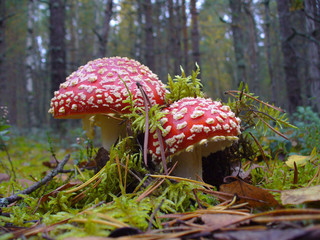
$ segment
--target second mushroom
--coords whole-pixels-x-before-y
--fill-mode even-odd
[[[176,102],[163,110],[168,114],[161,121],[165,130],[162,135],[163,135],[166,156],[172,155],[175,161],[178,161],[174,174],[181,177],[197,179],[197,176],[202,178],[202,157],[205,157],[212,153],[222,150],[230,146],[237,140],[240,133],[240,119],[232,112],[228,106],[223,105],[219,102],[203,98],[195,98],[187,97]],[[156,132],[152,131],[149,143],[149,153],[154,161],[159,162],[161,158],[161,153],[160,144]]]

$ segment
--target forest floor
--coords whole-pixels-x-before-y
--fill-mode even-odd
[[[81,129],[68,130],[68,135],[61,136],[46,130],[39,130],[31,134],[23,135],[15,131],[8,132],[12,127],[5,121],[0,122],[0,240],[21,238],[42,239],[159,239],[320,239],[320,183],[320,155],[319,151],[320,129],[320,117],[309,107],[299,107],[296,113],[291,116],[292,126],[284,114],[279,113],[280,109],[262,102],[247,91],[231,91],[236,100],[228,103],[230,107],[242,120],[242,133],[239,137],[239,141],[223,151],[217,152],[203,159],[203,179],[194,180],[173,176],[170,171],[175,165],[168,164],[170,174],[164,174],[162,169],[158,169],[149,162],[149,167],[145,166],[142,154],[143,146],[140,135],[126,137],[118,141],[109,152],[102,148],[97,148],[100,144],[87,139]]]
[[[315,147],[308,155],[286,152],[285,146],[289,141],[280,141],[274,150],[276,154],[271,152],[272,140],[264,140],[270,145],[265,150],[270,152],[267,162],[261,159],[247,160],[237,166],[219,187],[203,182],[156,174],[152,174],[142,166],[140,159],[137,155],[133,157],[125,154],[122,150],[123,146],[117,146],[118,156],[104,164],[98,149],[88,146],[89,142],[84,139],[79,140],[68,148],[56,147],[60,139],[52,139],[47,143],[22,137],[15,137],[10,140],[7,149],[0,154],[3,168],[0,175],[0,193],[3,200],[9,200],[7,204],[3,201],[0,214],[1,224],[1,239],[28,237],[43,239],[105,239],[117,237],[123,239],[320,239],[320,211],[319,207],[320,193],[320,159]],[[30,189],[19,196],[14,194]],[[32,187],[42,181],[42,186]],[[297,144],[293,138],[289,144]],[[11,168],[7,161],[10,156]],[[125,145],[130,143],[120,142]]]

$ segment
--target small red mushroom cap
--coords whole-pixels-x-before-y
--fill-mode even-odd
[[[60,85],[60,89],[54,93],[54,96],[51,101],[51,107],[49,111],[56,118],[80,118],[85,114],[94,114],[101,113],[105,114],[118,112],[121,113],[130,111],[123,109],[130,104],[123,102],[129,95],[124,83],[120,80],[119,76],[124,80],[129,90],[132,94],[133,100],[137,99],[135,104],[139,106],[143,106],[143,98],[135,83],[139,82],[143,86],[152,104],[164,105],[165,101],[165,97],[166,91],[165,86],[149,68],[141,64],[137,61],[131,59],[119,57],[112,57],[110,58],[102,58],[91,61],[74,72],[67,78],[65,82]]]
[[[165,131],[162,133],[166,148],[165,150],[167,157],[169,154],[174,155],[184,151],[192,151],[195,146],[200,145],[205,146],[210,143],[208,147],[207,151],[214,152],[221,150],[230,145],[237,140],[240,133],[240,119],[232,112],[228,106],[224,106],[219,102],[203,98],[192,98],[188,97],[175,102],[164,110],[168,114],[161,119]],[[156,131],[152,131],[149,143],[149,153],[154,161],[160,161],[161,158],[160,147]],[[217,143],[212,146],[211,142]],[[219,144],[223,142],[220,147]]]

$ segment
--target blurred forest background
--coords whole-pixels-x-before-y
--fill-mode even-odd
[[[148,66],[162,81],[166,82],[168,75],[180,74],[180,64],[189,75],[195,67],[195,61],[200,65],[204,89],[208,96],[225,100],[224,91],[237,88],[241,81],[247,83],[252,91],[263,99],[285,109],[290,113],[295,112],[298,106],[312,106],[314,111],[320,112],[320,0],[175,0],[0,0],[0,106],[8,106],[10,123],[21,128],[41,128],[50,126],[52,117],[47,113],[51,97],[68,75],[89,61],[99,57],[122,56],[133,58]]]

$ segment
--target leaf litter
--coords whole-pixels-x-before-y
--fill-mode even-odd
[[[320,210],[304,203],[318,202],[320,170],[318,153],[315,148],[308,158],[291,157],[286,163],[271,158],[262,144],[249,132],[238,145],[238,150],[228,157],[242,163],[230,176],[225,176],[223,184],[210,183],[181,178],[170,175],[175,166],[168,166],[168,174],[159,174],[159,170],[144,167],[143,162],[147,162],[135,137],[130,136],[120,140],[110,151],[107,158],[105,149],[95,150],[96,157],[76,164],[72,163],[66,164],[70,158],[68,154],[61,162],[57,161],[57,166],[50,164],[43,166],[50,168],[47,174],[26,189],[4,176],[1,180],[0,239],[30,238],[47,239],[151,239],[294,239],[311,238],[316,239],[320,237],[320,227],[317,223],[320,219]],[[229,95],[234,96],[236,100],[228,103],[242,119],[244,128],[254,125],[264,131],[272,125],[265,123],[271,119],[278,125],[291,126],[283,115],[278,114],[279,109],[261,101],[247,90],[247,86],[240,86],[240,91],[228,91]],[[197,72],[193,72],[193,77],[186,80],[182,76],[178,81],[186,81],[188,93],[193,94],[189,79],[196,79]],[[270,130],[283,137],[285,135],[273,126]],[[157,108],[148,118],[157,117]],[[170,84],[174,87],[179,86],[171,79]],[[175,98],[180,91],[172,91]],[[221,153],[225,158],[230,151]],[[260,156],[264,161],[256,160]],[[67,165],[68,170],[62,169]],[[196,92],[200,92],[198,86]],[[274,189],[269,188],[274,185]]]

